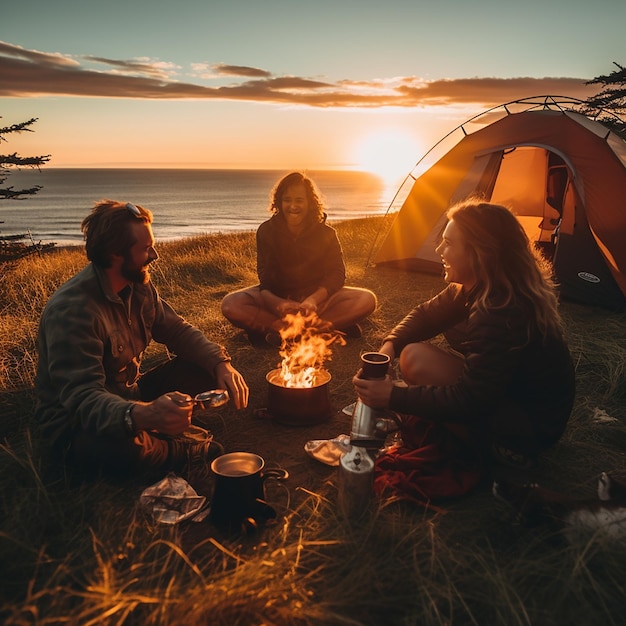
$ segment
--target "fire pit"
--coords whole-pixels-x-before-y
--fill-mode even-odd
[[[280,350],[281,362],[278,368],[270,371],[266,376],[268,383],[268,408],[260,411],[261,414],[287,425],[310,425],[319,423],[331,417],[332,413],[328,385],[332,375],[323,367],[324,361],[331,358],[330,346],[334,343],[345,343],[341,335],[328,329],[327,325],[315,314],[304,315],[298,313],[285,315],[285,326],[280,332],[282,343]]]
[[[303,387],[285,386],[281,369],[273,369],[265,376],[268,383],[268,404],[267,411],[270,417],[282,424],[297,426],[312,425],[320,423],[330,418],[332,414],[328,385],[332,375],[325,369],[316,370],[315,381],[311,386]]]

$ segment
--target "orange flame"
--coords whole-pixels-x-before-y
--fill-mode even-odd
[[[284,319],[286,325],[280,332],[282,342],[280,352],[282,359],[280,366],[280,376],[285,387],[308,388],[315,386],[318,371],[323,369],[323,363],[332,358],[331,345],[337,341],[340,345],[346,345],[342,334],[332,330],[328,323],[323,321],[314,313],[306,316],[299,312],[295,314],[287,314]]]

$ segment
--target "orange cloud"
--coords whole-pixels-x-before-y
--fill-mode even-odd
[[[449,79],[429,81],[413,76],[353,81],[346,79],[334,82],[295,76],[274,76],[268,71],[260,68],[222,64],[194,64],[194,69],[211,68],[210,80],[226,76],[241,82],[215,86],[178,81],[175,77],[181,68],[170,63],[146,60],[118,60],[99,57],[84,57],[79,60],[57,53],[48,53],[30,50],[0,41],[0,97],[26,98],[53,96],[114,98],[235,100],[320,107],[419,107],[458,104],[471,104],[489,107],[521,98],[549,94],[584,99],[595,93],[597,89],[584,83],[590,79],[561,77],[549,78],[489,78]],[[88,66],[95,61],[97,70]]]

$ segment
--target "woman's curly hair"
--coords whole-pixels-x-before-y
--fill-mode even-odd
[[[295,185],[303,185],[306,191],[311,219],[313,221],[323,222],[325,218],[324,206],[322,196],[315,184],[310,178],[301,172],[293,172],[283,177],[274,187],[270,195],[270,203],[268,210],[274,214],[281,214],[282,199],[287,189]]]

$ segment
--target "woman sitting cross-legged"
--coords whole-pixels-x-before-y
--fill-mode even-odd
[[[288,314],[316,315],[333,329],[340,331],[350,337],[359,337],[361,333],[358,323],[373,312],[377,305],[375,294],[367,289],[345,286],[346,271],[342,250],[335,230],[326,223],[326,216],[319,192],[311,179],[297,171],[282,178],[272,191],[270,209],[272,217],[260,225],[256,233],[258,285],[242,289],[229,294],[222,300],[222,313],[232,324],[246,331],[251,342],[280,345],[279,331],[284,325],[284,317]]]

